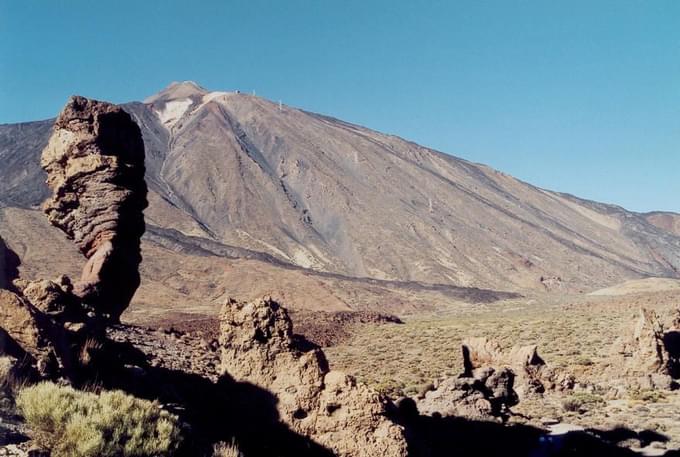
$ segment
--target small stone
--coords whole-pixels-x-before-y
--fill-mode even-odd
[[[82,322],[67,322],[63,324],[65,329],[74,333],[78,333],[82,331],[86,328],[86,324]]]
[[[546,426],[550,426],[559,424],[561,422],[559,419],[553,418],[542,418],[540,421],[542,425]]]

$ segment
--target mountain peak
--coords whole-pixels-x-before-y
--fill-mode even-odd
[[[166,101],[187,98],[198,96],[201,97],[209,92],[194,81],[183,81],[179,82],[175,81],[159,92],[149,97],[144,100],[145,103],[154,103],[160,101]]]

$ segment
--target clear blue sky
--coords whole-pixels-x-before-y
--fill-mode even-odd
[[[680,211],[680,1],[675,0],[409,1],[334,0],[206,1],[116,1],[0,0],[0,123],[43,119],[56,115],[68,96],[75,93],[116,102],[141,100],[175,80],[193,80],[211,90],[256,90],[258,95],[374,128],[474,161],[485,163],[537,185],[642,211],[657,209]]]

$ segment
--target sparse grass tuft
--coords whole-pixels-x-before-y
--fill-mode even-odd
[[[104,391],[99,394],[79,391],[69,387],[44,382],[20,390],[17,397],[17,406],[29,425],[36,433],[35,439],[40,445],[52,450],[53,457],[61,457],[166,456],[172,455],[181,441],[180,428],[177,417],[161,409],[158,403],[138,399],[119,391]]]
[[[233,441],[230,443],[221,442],[217,443],[213,446],[213,453],[212,457],[242,457],[242,454],[239,450],[235,440],[231,440]]]
[[[629,397],[633,400],[638,400],[647,403],[655,403],[664,400],[666,395],[661,391],[650,389],[642,389],[640,390],[636,390],[629,392]]]
[[[584,412],[595,406],[597,406],[605,402],[603,398],[599,395],[584,392],[582,393],[575,393],[566,398],[562,402],[562,406],[565,411],[572,412]]]

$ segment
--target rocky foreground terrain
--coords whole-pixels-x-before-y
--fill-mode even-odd
[[[64,455],[194,455],[225,441],[218,438],[238,436],[242,447],[254,455],[280,454],[287,455],[407,455],[404,428],[387,417],[388,400],[342,373],[329,370],[323,351],[294,337],[287,311],[271,299],[248,303],[228,301],[221,310],[219,339],[197,349],[206,355],[186,354],[194,362],[190,366],[168,362],[166,354],[180,355],[181,345],[134,346],[151,340],[142,333],[115,326],[139,285],[140,238],[144,230],[143,209],[147,206],[144,176],[144,150],[140,130],[127,113],[111,104],[73,96],[62,111],[41,160],[52,195],[42,206],[49,222],[73,240],[87,260],[78,279],[63,275],[54,280],[26,280],[17,275],[18,256],[2,243],[2,287],[0,291],[0,313],[6,405],[2,415],[15,421],[14,403],[32,429],[26,432],[35,446],[29,453]],[[116,389],[176,405],[173,412],[127,415],[112,420],[120,406],[97,403],[97,396],[83,396],[73,389],[62,391],[48,381],[58,381],[81,389],[96,382],[106,389]],[[23,430],[8,430],[2,440],[15,442],[5,452],[22,453]],[[102,393],[100,398],[128,404],[130,408],[154,408],[114,393]],[[69,400],[52,410],[43,410],[63,394]],[[22,385],[43,381],[32,388]],[[212,353],[219,351],[217,365]],[[256,437],[264,431],[270,438]],[[71,406],[83,402],[82,408]]]

